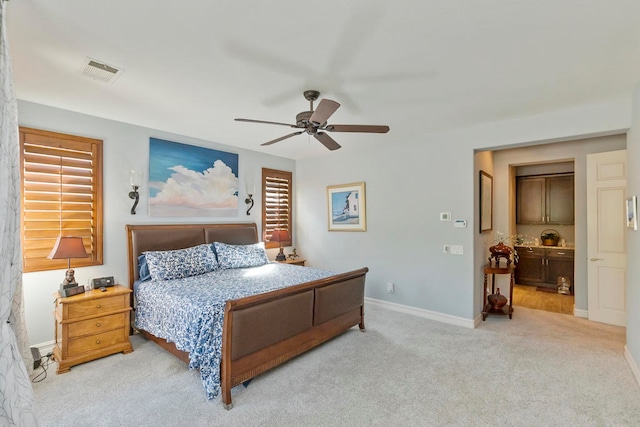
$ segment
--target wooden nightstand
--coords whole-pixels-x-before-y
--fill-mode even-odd
[[[279,261],[277,262],[288,264],[303,266],[305,265],[306,260],[301,258],[297,258],[293,259],[287,259],[283,261]]]
[[[79,295],[63,298],[56,292],[55,313],[55,344],[53,352],[54,359],[58,362],[57,374],[68,372],[72,366],[119,352],[128,353],[134,351],[129,340],[130,320],[130,295],[132,291],[128,288],[121,285],[106,288],[105,292],[95,289]]]

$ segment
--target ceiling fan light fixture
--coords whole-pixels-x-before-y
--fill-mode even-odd
[[[296,115],[296,124],[292,124],[277,122],[239,118],[235,118],[236,121],[257,123],[283,125],[301,130],[261,144],[261,146],[270,145],[283,140],[306,132],[308,135],[312,135],[329,150],[336,150],[342,147],[324,131],[335,132],[383,133],[389,132],[389,127],[385,125],[330,125],[326,122],[340,106],[338,102],[328,99],[322,99],[314,111],[313,102],[319,97],[320,93],[315,90],[308,90],[303,92],[303,96],[310,102],[310,110],[301,112]]]

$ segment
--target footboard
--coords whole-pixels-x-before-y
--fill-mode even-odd
[[[231,399],[231,388],[260,374],[340,334],[357,324],[364,331],[364,293],[365,277],[368,267],[357,270],[267,293],[230,301],[226,303],[222,346],[221,377],[222,398],[225,408],[229,409],[233,406]]]

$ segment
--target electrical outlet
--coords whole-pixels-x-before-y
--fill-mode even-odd
[[[387,292],[390,293],[394,293],[395,287],[394,283],[390,282],[388,283],[387,284]]]

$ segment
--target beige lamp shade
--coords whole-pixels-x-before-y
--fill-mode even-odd
[[[290,241],[290,237],[287,230],[279,229],[275,229],[277,230],[274,230],[271,236],[270,241],[275,242],[285,242]]]
[[[59,236],[51,252],[46,258],[53,259],[85,258],[89,256],[86,251],[81,237],[67,237]]]

